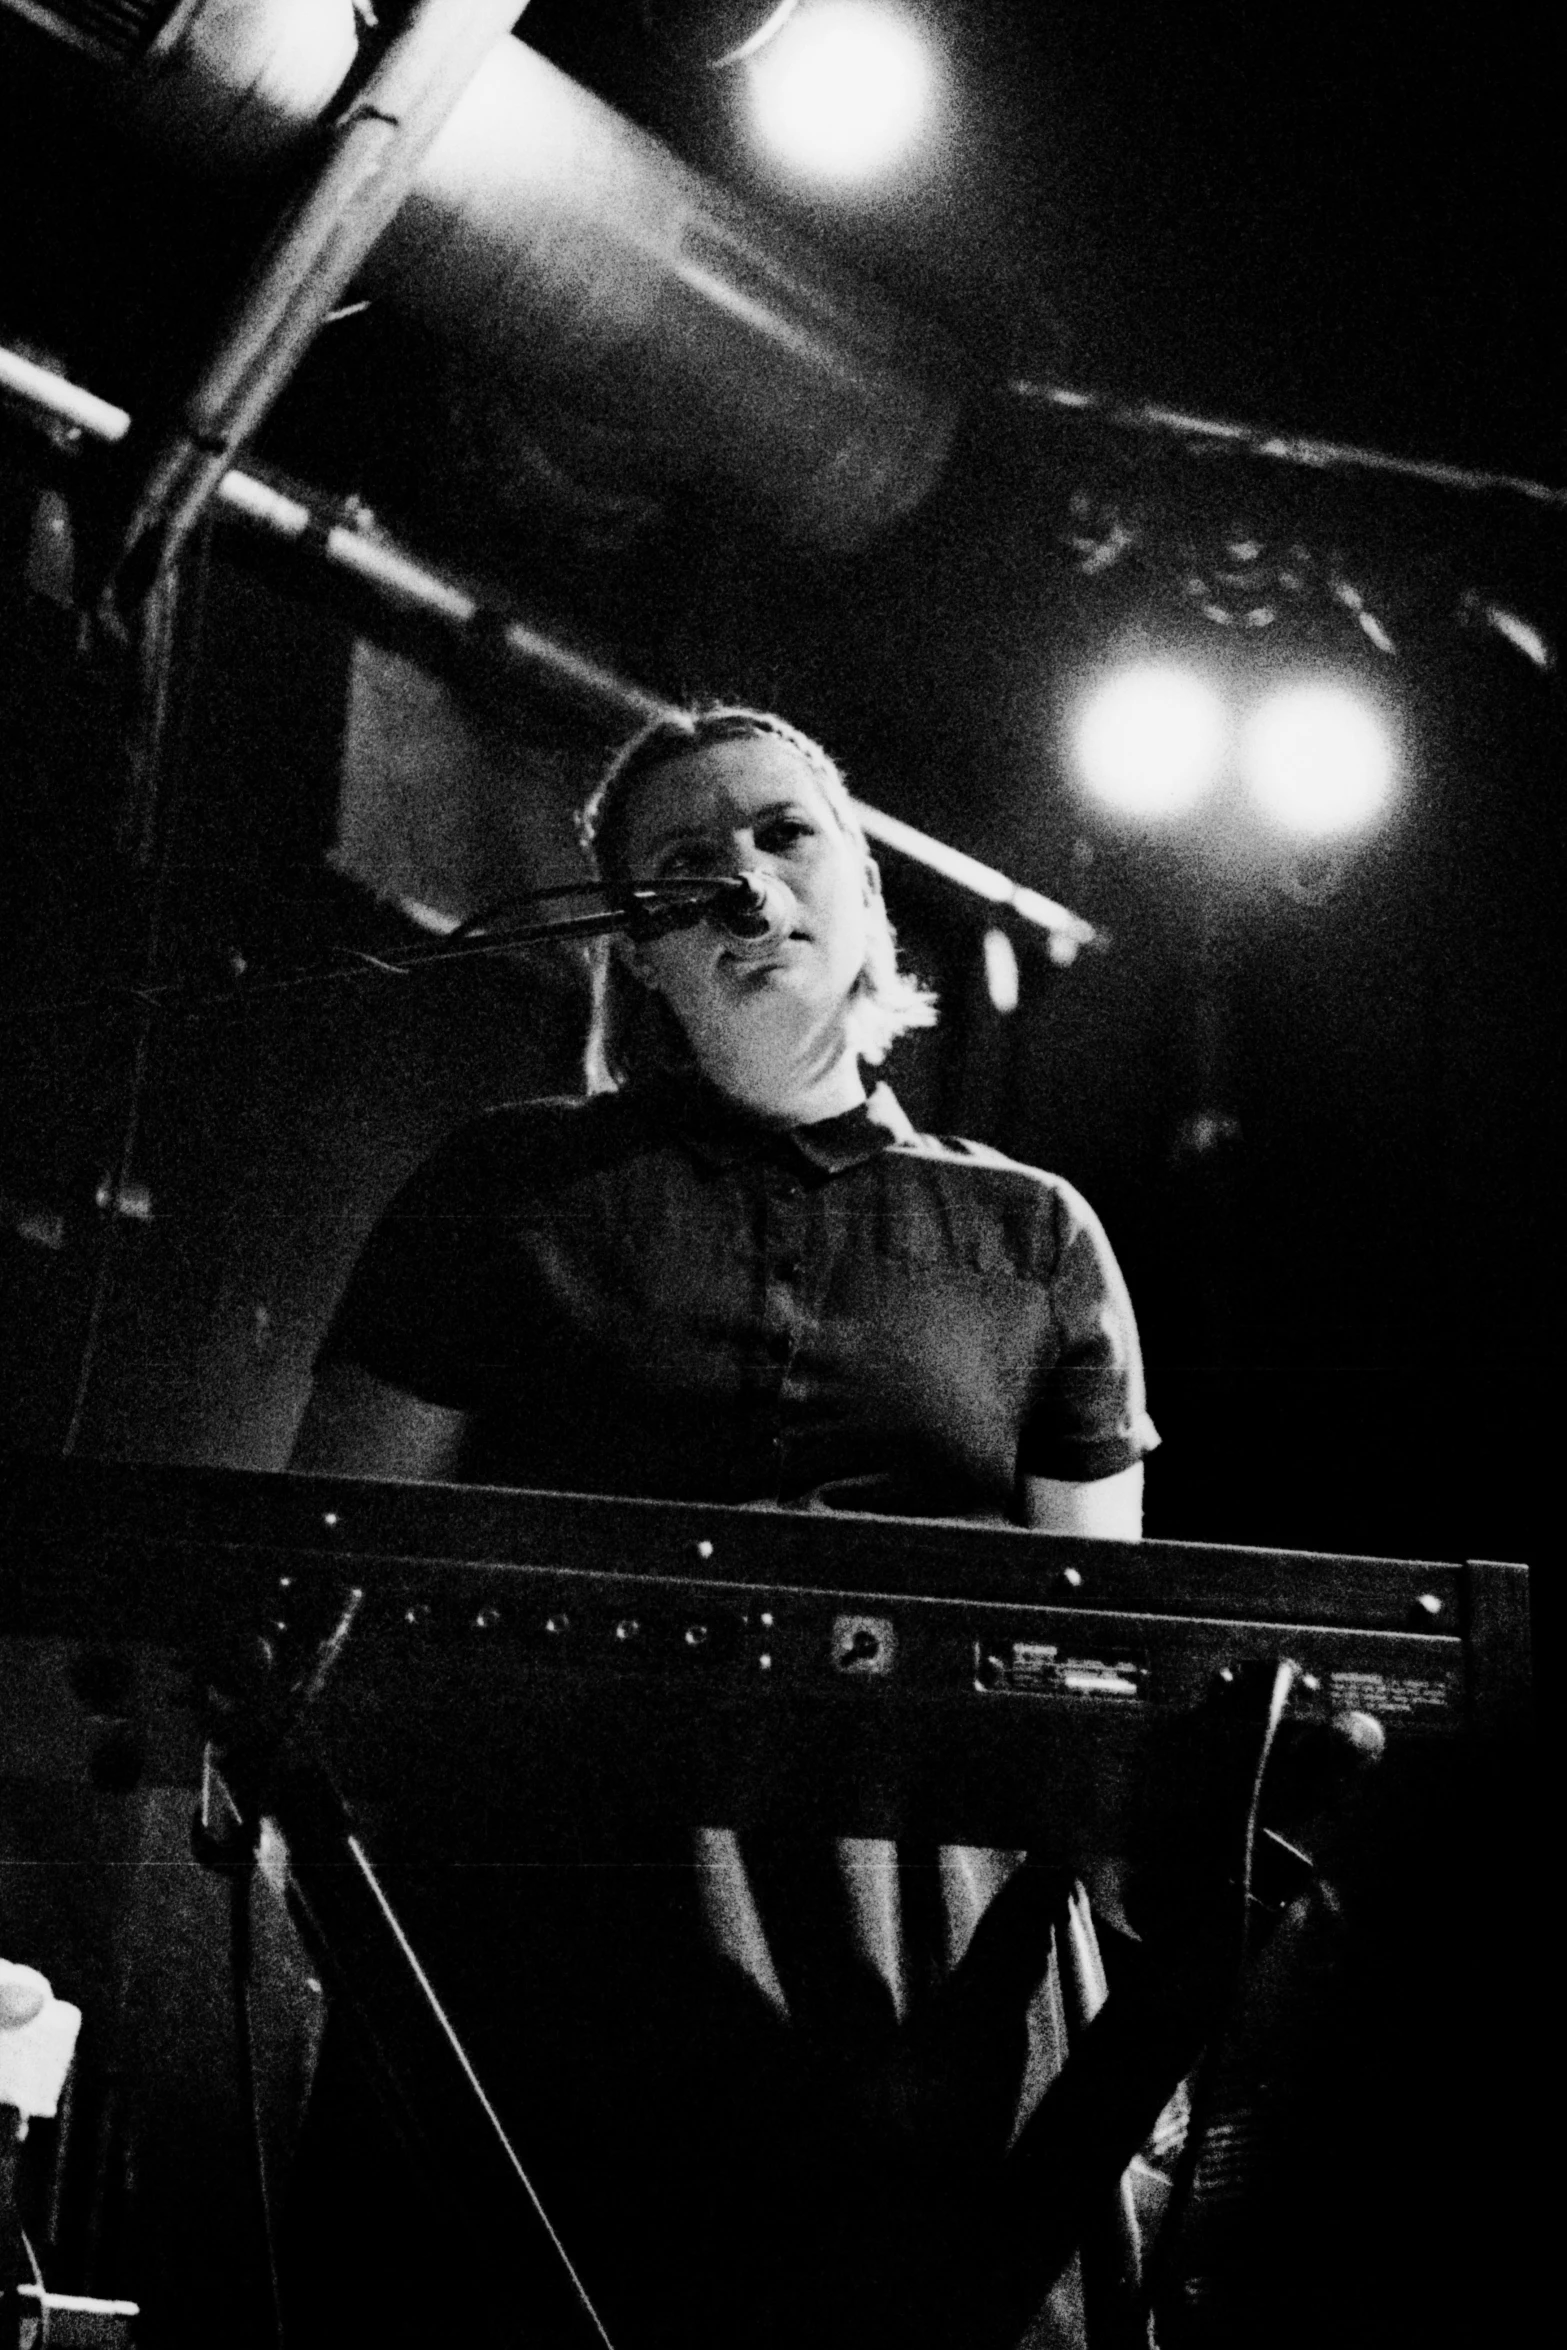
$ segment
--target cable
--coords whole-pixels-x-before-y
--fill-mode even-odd
[[[615,2350],[583,2281],[536,2190],[432,1982],[388,1900],[360,1838],[350,1833],[346,1838],[348,1854],[361,1884],[371,1897],[421,1995],[428,2014],[447,2045],[487,2123],[491,2141],[499,2151],[516,2185],[521,2189],[571,2291],[586,2328],[608,2350]]]
[[[272,2336],[277,2350],[283,2350],[285,2335],[282,2289],[278,2263],[276,2231],[269,2184],[250,1993],[253,1946],[251,1911],[253,1857],[230,1867],[230,1975],[233,1994],[238,2085],[248,2124],[249,2150],[253,2168],[254,2207],[258,2218],[268,2286]]]
[[[489,903],[459,920],[447,934],[447,944],[462,941],[483,933],[495,921],[514,913],[521,907],[592,895],[601,897],[607,894],[605,885],[589,877],[580,881],[515,893]]]
[[[698,922],[711,902],[737,886],[730,878],[666,882],[651,886],[615,888],[589,881],[522,893],[469,916],[445,936],[383,950],[344,948],[337,962],[268,979],[243,977],[223,990],[191,993],[202,982],[176,981],[137,991],[145,1002],[201,1010],[230,1006],[261,995],[361,976],[367,971],[394,978],[437,964],[505,955],[528,945],[590,939],[629,929],[643,939]],[[531,922],[524,919],[529,907],[589,895],[608,901],[588,911]]]
[[[50,2341],[52,2315],[42,2269],[30,2237],[25,2227],[18,2226],[18,2234],[31,2270],[38,2298],[39,2316],[38,2329],[33,2339],[33,2350],[47,2350]]]
[[[111,1206],[105,1218],[72,1403],[60,1449],[62,1456],[73,1455],[81,1434],[124,1219],[113,1205],[126,1196],[131,1183],[155,1031],[156,1009],[151,981],[161,955],[172,859],[174,820],[180,798],[181,769],[177,754],[183,747],[190,702],[186,694],[170,716],[167,687],[172,658],[171,633],[179,624],[175,614],[156,653],[162,678],[154,681],[157,697],[143,780],[146,809],[143,847],[150,846],[159,781],[172,764],[176,789],[164,815],[154,868],[142,963],[145,983],[135,993],[143,1006],[129,1072],[124,1123],[107,1193]],[[188,655],[194,661],[205,604],[211,545],[210,519],[197,533],[188,594],[194,618]],[[166,582],[162,592],[187,599],[184,570]]]
[[[618,886],[592,879],[524,891],[496,900],[460,921],[441,943],[448,947],[484,936],[491,926],[536,905],[582,896],[594,896],[606,901],[609,912],[634,923],[639,914],[645,919],[690,908],[700,909],[733,888],[733,877],[675,877],[650,885]]]
[[[1170,2194],[1141,2286],[1140,2315],[1149,2320],[1171,2279],[1175,2249],[1189,2210],[1199,2164],[1211,2127],[1225,2034],[1251,1952],[1253,1900],[1252,1884],[1263,1793],[1269,1764],[1300,1668],[1290,1659],[1281,1659],[1276,1664],[1244,1818],[1237,1888],[1241,1902],[1230,1999],[1191,2076],[1189,2122],[1171,2181]]]
[[[473,916],[442,937],[382,951],[344,946],[335,962],[264,978],[242,974],[218,989],[198,978],[127,986],[118,991],[151,1014],[163,1009],[197,1013],[241,1007],[257,997],[308,987],[325,986],[371,974],[400,979],[429,965],[507,955],[530,945],[586,940],[628,929],[644,940],[699,921],[710,902],[737,885],[729,879],[676,881],[612,892],[597,883],[561,885],[511,900]],[[612,902],[598,909],[488,933],[480,925],[500,921],[504,909],[596,892]],[[63,1010],[98,1001],[111,991],[103,987],[87,998],[28,998],[28,1010]],[[137,1101],[151,1034],[149,1019],[139,1039],[136,1082]]]
[[[1282,1659],[1276,1664],[1265,1725],[1253,1777],[1245,1823],[1240,1884],[1243,1898],[1239,1966],[1244,1966],[1249,1952],[1252,1898],[1252,1882],[1264,1781],[1282,1720],[1301,1669],[1290,1659]]]

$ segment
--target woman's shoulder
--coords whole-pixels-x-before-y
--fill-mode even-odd
[[[489,1105],[452,1132],[432,1156],[452,1163],[514,1166],[538,1163],[574,1163],[641,1142],[651,1131],[645,1106],[633,1093],[541,1095]]]
[[[420,1174],[425,1185],[456,1187],[469,1195],[497,1190],[513,1199],[521,1189],[555,1190],[578,1179],[615,1170],[659,1148],[668,1138],[668,1128],[652,1089],[630,1088],[602,1093],[539,1096],[491,1105],[457,1128],[426,1160]]]
[[[964,1135],[921,1132],[905,1122],[906,1132],[899,1135],[888,1157],[922,1173],[940,1189],[955,1195],[952,1204],[961,1215],[977,1216],[1011,1234],[1015,1253],[1035,1263],[1056,1263],[1079,1236],[1093,1247],[1104,1246],[1101,1221],[1081,1191],[1067,1177],[1011,1156],[989,1144]]]
[[[983,1171],[1030,1191],[1078,1198],[1073,1186],[1063,1177],[1041,1167],[1017,1159],[988,1144],[963,1135],[919,1131],[905,1121],[894,1147],[906,1155],[959,1171]]]

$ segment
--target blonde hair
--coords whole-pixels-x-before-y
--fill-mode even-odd
[[[810,773],[839,828],[854,848],[870,863],[870,849],[840,770],[818,743],[780,716],[738,705],[721,704],[663,714],[638,731],[617,753],[581,812],[579,834],[598,879],[621,887],[634,880],[627,858],[629,815],[636,785],[647,773],[715,743],[758,738],[783,741]],[[593,987],[591,1020],[584,1073],[590,1093],[615,1090],[655,1071],[694,1067],[692,1049],[665,999],[639,981],[609,940],[600,940],[590,949]],[[936,999],[917,979],[899,968],[895,935],[877,886],[870,899],[867,954],[851,1000],[851,1035],[858,1059],[879,1064],[900,1035],[936,1021]]]

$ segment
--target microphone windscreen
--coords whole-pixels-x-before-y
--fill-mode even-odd
[[[733,938],[754,943],[765,943],[784,937],[793,926],[798,911],[790,892],[769,874],[742,875],[713,900],[708,918]]]

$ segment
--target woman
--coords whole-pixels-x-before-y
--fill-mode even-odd
[[[975,1145],[916,1136],[887,1088],[864,1083],[898,1035],[933,1018],[931,1001],[899,971],[877,873],[838,772],[817,746],[776,717],[721,709],[652,724],[621,753],[590,805],[585,824],[600,875],[611,882],[734,875],[765,881],[792,918],[760,947],[709,921],[644,944],[616,940],[598,964],[587,1101],[506,1108],[464,1130],[414,1177],[368,1244],[325,1347],[293,1465],[372,1475],[443,1477],[732,1501],[858,1500],[911,1512],[1006,1516],[1045,1530],[1134,1539],[1140,1530],[1142,1458],[1152,1447],[1131,1305],[1096,1218],[1071,1187]]]
[[[898,1035],[933,1018],[931,1000],[900,971],[876,872],[839,772],[818,746],[776,716],[724,707],[656,721],[619,754],[584,816],[596,870],[608,883],[745,878],[767,912],[746,936],[711,918],[661,938],[615,941],[598,962],[587,1099],[503,1108],[464,1130],[413,1177],[369,1241],[330,1334],[294,1458],[299,1468],[749,1503],[996,1517],[1055,1531],[1135,1539],[1149,1425],[1131,1306],[1097,1219],[1070,1186],[980,1146],[916,1135],[886,1085],[865,1083]],[[686,2099],[679,2138],[717,2155],[644,2237],[629,2340],[916,2339],[921,2231],[942,2225],[1004,2147],[1031,2064],[1034,2096],[1059,2057],[1060,1984],[1047,1968],[1029,2012],[1015,2006],[957,2101],[930,2099],[910,2065],[921,1983],[951,1972],[1017,1857],[952,1850],[928,1857],[923,1953],[897,1853],[865,1840],[784,1856],[707,1827],[679,1882],[716,1969],[682,2025],[667,1978],[660,1996],[660,2112]],[[728,2212],[699,2258],[650,2287],[649,2261],[694,2201]],[[804,1914],[811,1999],[778,1960],[777,1925],[788,1915],[798,1956]],[[1092,1991],[1096,1961],[1081,1903],[1059,1921]],[[787,2252],[758,2261],[756,2215],[787,2216]],[[1081,2338],[1065,2287],[1041,2341]],[[618,2038],[605,2070],[621,2087],[638,2065]],[[886,2257],[871,2257],[860,2225],[872,2198]]]

